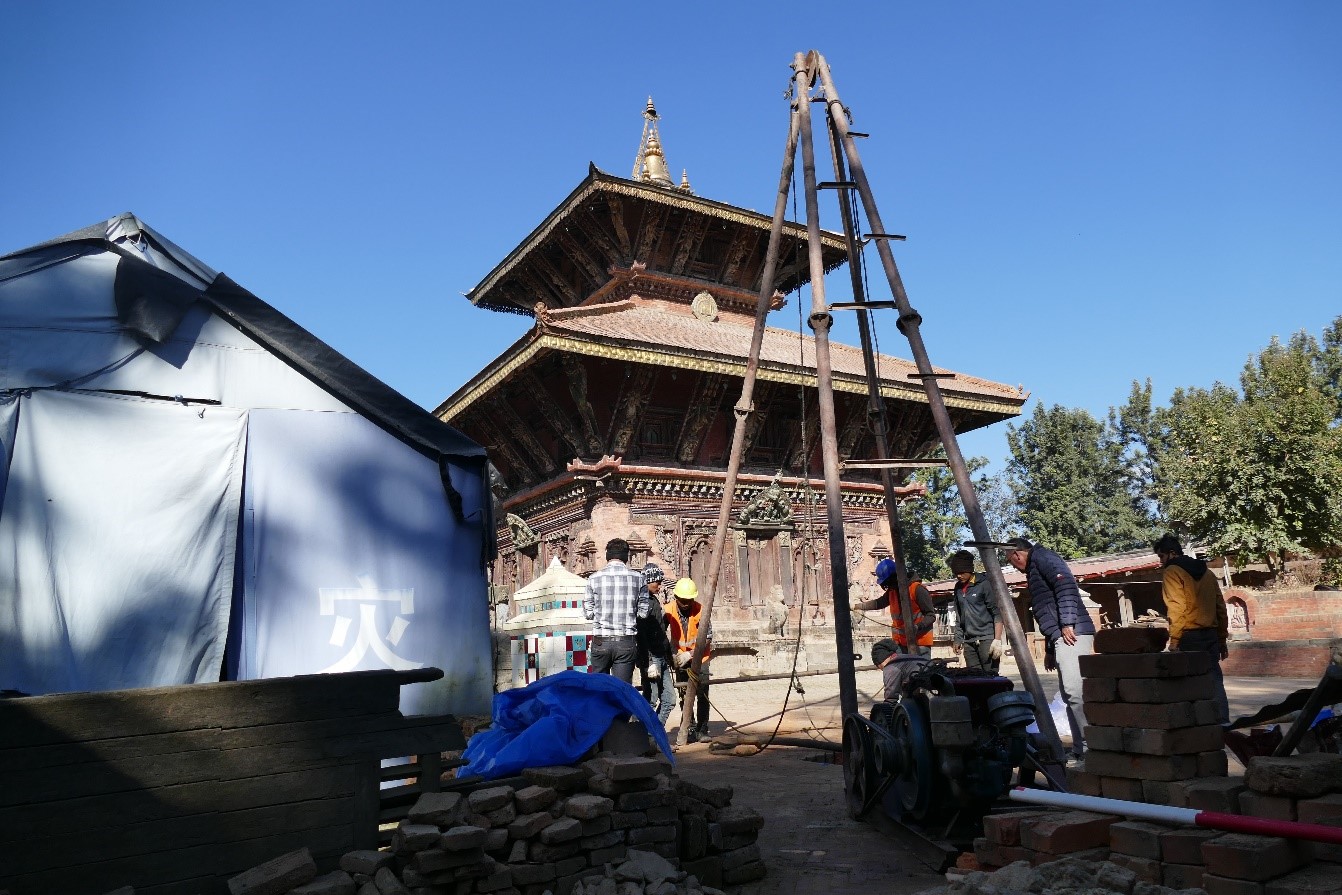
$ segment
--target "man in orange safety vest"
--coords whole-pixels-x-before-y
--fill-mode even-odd
[[[910,650],[907,645],[900,604],[897,594],[896,564],[893,559],[885,558],[878,563],[874,574],[883,590],[882,595],[872,600],[851,604],[852,611],[866,611],[888,607],[891,616],[892,638],[901,651],[914,655],[930,656],[934,637],[935,609],[929,592],[919,579],[911,579],[909,583],[909,593],[916,635],[914,649]]]

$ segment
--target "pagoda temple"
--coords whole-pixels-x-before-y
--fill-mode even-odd
[[[637,160],[629,179],[593,167],[569,196],[466,295],[479,308],[531,316],[535,322],[521,338],[442,403],[435,413],[486,447],[498,474],[496,493],[502,504],[493,591],[501,601],[542,574],[556,557],[569,571],[583,576],[603,566],[606,540],[622,536],[633,546],[632,566],[656,561],[669,577],[703,577],[721,500],[736,403],[745,371],[771,220],[768,216],[694,195],[685,174],[674,183],[662,149],[657,114],[649,99]],[[779,634],[788,624],[827,625],[830,597],[813,336],[781,308],[808,280],[805,226],[788,222],[783,233],[772,319],[787,328],[769,328],[765,334],[729,544],[714,610],[717,644]],[[882,488],[874,473],[845,475],[844,518],[853,596],[874,594],[873,565],[891,551]],[[895,456],[923,456],[937,445],[933,420],[911,361],[879,354],[878,365]],[[873,457],[866,404],[867,385],[860,348],[834,343],[832,359],[840,455],[845,460]],[[958,373],[940,383],[958,433],[1017,416],[1027,396],[1017,388]],[[848,260],[842,234],[823,233],[823,260],[828,271]]]

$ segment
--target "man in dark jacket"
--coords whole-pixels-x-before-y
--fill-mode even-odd
[[[1079,657],[1093,652],[1094,625],[1084,606],[1076,580],[1066,562],[1055,552],[1033,544],[1022,536],[1008,540],[1007,560],[1017,570],[1026,573],[1031,602],[1031,610],[1039,630],[1046,639],[1045,670],[1057,671],[1061,694],[1067,705],[1073,741],[1073,754],[1079,758],[1085,751],[1084,728],[1087,724],[1084,713]]]
[[[995,675],[999,672],[1000,656],[1004,653],[1003,625],[998,615],[996,603],[986,576],[974,573],[974,555],[967,550],[960,550],[948,557],[948,565],[956,580],[954,595],[956,607],[956,626],[954,634],[954,647],[956,652],[963,655],[967,667]]]
[[[664,613],[659,609],[637,619],[637,664],[642,673],[643,691],[664,727],[676,703],[677,696],[671,661],[671,648],[667,631],[668,621]],[[661,603],[665,575],[660,567],[650,562],[643,567],[644,589],[648,592],[650,603]]]

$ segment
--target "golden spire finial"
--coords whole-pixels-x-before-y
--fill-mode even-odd
[[[658,122],[660,118],[656,110],[651,96],[649,96],[643,115],[645,122],[642,136],[631,179],[641,181],[668,188],[675,188],[660,144]]]
[[[692,191],[688,177],[687,169],[682,169],[682,178],[679,187],[680,190],[687,193],[692,193]]]

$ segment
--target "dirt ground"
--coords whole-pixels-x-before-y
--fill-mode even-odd
[[[904,895],[943,885],[945,880],[877,827],[848,819],[844,801],[842,767],[812,760],[824,754],[814,748],[772,747],[752,757],[710,752],[707,744],[690,744],[676,753],[678,771],[689,779],[709,784],[732,784],[735,792],[733,803],[754,808],[766,817],[758,844],[770,872],[766,879],[739,889],[745,895],[833,895],[882,893]],[[728,732],[729,723],[750,734],[767,734],[773,731],[787,688],[786,680],[718,686],[709,691],[715,710],[711,727],[714,736]],[[841,738],[836,677],[802,678],[805,694],[793,694],[779,734],[836,742]],[[1232,717],[1246,714],[1314,682],[1291,679],[1227,678]],[[879,673],[867,670],[858,674],[858,703],[864,710],[872,704],[880,684]],[[1239,767],[1231,757],[1232,773]]]

